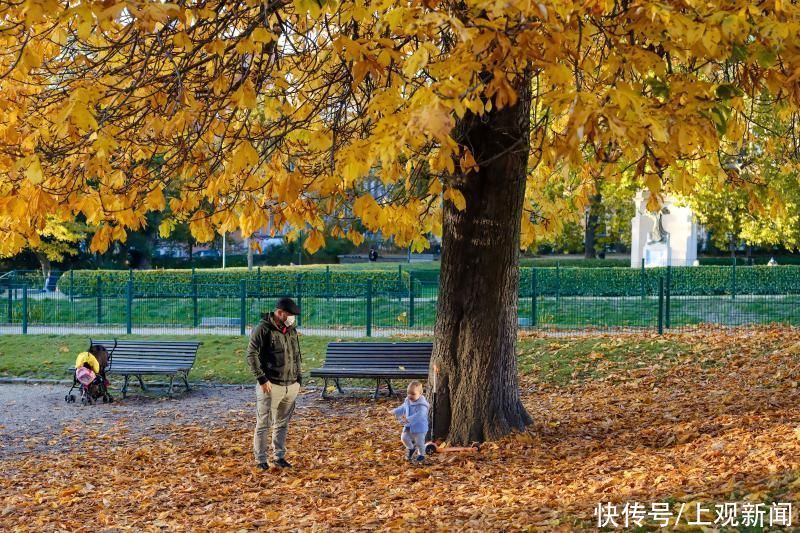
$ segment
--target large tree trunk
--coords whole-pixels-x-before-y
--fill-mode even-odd
[[[599,217],[601,208],[602,194],[598,192],[589,198],[589,205],[586,211],[585,236],[585,259],[592,259],[596,258],[596,236],[599,223]]]
[[[516,357],[518,271],[520,231],[529,149],[529,117],[530,103],[529,80],[522,78],[519,101],[515,106],[493,111],[481,119],[468,113],[456,128],[459,142],[470,148],[480,166],[480,171],[455,176],[453,185],[466,197],[466,210],[458,211],[451,202],[445,202],[440,286],[431,374],[437,369],[433,437],[460,444],[496,439],[514,430],[520,430],[533,421],[520,401]]]
[[[52,270],[52,266],[50,261],[44,252],[37,250],[33,250],[33,252],[40,264],[44,280],[44,288],[46,288],[47,282],[48,279]]]
[[[245,242],[247,252],[247,266],[248,270],[253,270],[253,250],[251,244],[251,239],[246,237]]]

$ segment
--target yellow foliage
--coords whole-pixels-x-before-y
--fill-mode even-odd
[[[43,0],[9,4],[2,12],[0,78],[0,230],[9,235],[2,250],[18,250],[37,239],[48,217],[69,221],[79,214],[100,227],[91,244],[96,251],[142,226],[148,212],[169,210],[174,220],[188,220],[193,235],[205,242],[221,229],[239,228],[249,235],[273,216],[297,228],[330,226],[357,243],[363,238],[350,224],[351,211],[370,230],[418,248],[429,232],[441,233],[442,199],[463,210],[467,204],[457,185],[499,157],[529,155],[521,243],[525,247],[583,214],[594,175],[618,184],[627,178],[652,191],[651,209],[666,192],[692,196],[705,186],[733,190],[746,181],[762,186],[743,189],[761,213],[773,213],[782,239],[790,233],[798,162],[792,148],[800,104],[800,50],[787,44],[800,32],[800,6],[785,1],[757,7],[743,2],[692,4],[691,15],[666,3],[644,0],[621,17],[614,2],[472,2],[463,10],[448,10],[438,1],[402,3],[395,0],[256,2],[229,3],[213,0],[200,6],[166,2],[62,2]],[[530,106],[530,139],[520,139],[508,153],[474,155],[464,124],[488,124],[519,103]],[[747,154],[743,172],[725,161],[729,154]],[[310,250],[325,239],[312,232],[306,245]],[[488,133],[504,141],[503,127]]]

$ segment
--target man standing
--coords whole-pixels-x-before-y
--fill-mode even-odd
[[[285,459],[286,449],[285,445],[288,425],[295,408],[295,403],[301,384],[301,357],[297,332],[294,325],[296,316],[301,310],[291,298],[281,298],[273,312],[263,314],[260,322],[251,334],[247,352],[247,361],[252,372],[258,383],[256,388],[257,408],[257,420],[254,437],[254,452],[257,465],[264,470],[268,469],[268,439],[271,434],[274,461],[274,465],[284,468],[292,466]]]

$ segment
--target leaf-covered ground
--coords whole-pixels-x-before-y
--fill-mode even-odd
[[[675,337],[596,337],[591,340],[559,340],[546,361],[527,351],[520,356],[525,402],[537,422],[530,430],[484,446],[479,455],[440,454],[429,459],[426,466],[410,467],[402,461],[397,425],[386,413],[397,401],[351,398],[322,402],[311,393],[302,400],[290,432],[292,470],[261,473],[251,465],[252,407],[248,402],[213,404],[217,425],[178,421],[160,427],[149,439],[130,429],[140,422],[132,419],[101,435],[71,427],[50,442],[51,449],[5,457],[2,462],[0,525],[3,529],[58,530],[117,528],[137,530],[180,529],[293,529],[409,528],[422,530],[515,529],[530,527],[571,530],[593,527],[593,510],[599,502],[681,503],[702,501],[705,506],[728,502],[792,502],[795,525],[800,495],[800,345],[796,329],[764,329],[748,333],[712,332]],[[552,352],[569,351],[572,371],[554,362]],[[575,343],[593,347],[591,352],[574,354]],[[639,346],[646,355],[637,360],[628,350]],[[178,400],[167,407],[179,413],[181,404]]]

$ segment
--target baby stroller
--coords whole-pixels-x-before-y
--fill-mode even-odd
[[[76,359],[75,369],[72,386],[65,397],[66,403],[73,403],[77,400],[72,392],[77,387],[80,391],[80,400],[82,405],[89,405],[96,403],[101,397],[104,404],[113,402],[113,398],[108,391],[109,383],[105,375],[105,370],[110,360],[107,350],[101,345],[92,345],[88,352],[81,352]]]

